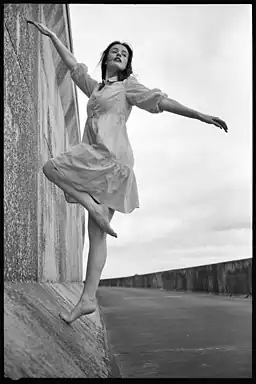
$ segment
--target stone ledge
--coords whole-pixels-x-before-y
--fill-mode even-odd
[[[104,324],[97,307],[96,313],[80,318],[70,326],[61,321],[58,315],[63,310],[69,311],[76,303],[82,290],[83,283],[5,283],[4,288],[4,376],[12,379],[29,378],[106,378],[119,376],[119,372],[107,346]]]

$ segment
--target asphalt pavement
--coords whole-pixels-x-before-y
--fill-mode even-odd
[[[100,287],[97,294],[100,307],[107,331],[108,344],[115,358],[122,378],[252,378],[252,300],[248,298],[234,298],[209,294],[186,292],[176,292],[153,289],[140,289],[116,287]]]

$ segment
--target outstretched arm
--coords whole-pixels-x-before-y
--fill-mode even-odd
[[[226,132],[228,132],[228,128],[225,122],[219,118],[217,117],[209,116],[187,107],[174,100],[165,97],[159,102],[159,106],[161,110],[166,111],[183,116],[199,120],[206,123],[215,125]]]
[[[68,50],[56,35],[56,34],[49,29],[44,25],[40,23],[33,21],[27,19],[27,22],[34,25],[41,33],[49,37],[51,37],[50,38],[59,54],[67,67],[70,69],[76,65],[77,61],[73,54]]]

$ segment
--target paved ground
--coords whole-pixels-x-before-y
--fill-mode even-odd
[[[100,287],[98,291],[98,300],[108,333],[109,345],[116,358],[122,377],[127,378],[154,378],[158,377],[175,378],[181,377],[192,378],[231,378],[252,377],[252,299],[234,298],[204,294],[184,293],[147,289]]]

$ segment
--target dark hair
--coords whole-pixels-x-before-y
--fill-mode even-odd
[[[122,43],[119,41],[115,41],[108,45],[108,46],[103,52],[99,63],[101,63],[102,80],[105,80],[106,72],[107,64],[106,66],[106,61],[109,51],[111,47],[117,44],[120,44],[124,46],[128,51],[128,59],[126,68],[122,71],[118,73],[118,81],[122,81],[130,76],[133,72],[132,68],[132,64],[133,52],[130,46],[126,43]]]

